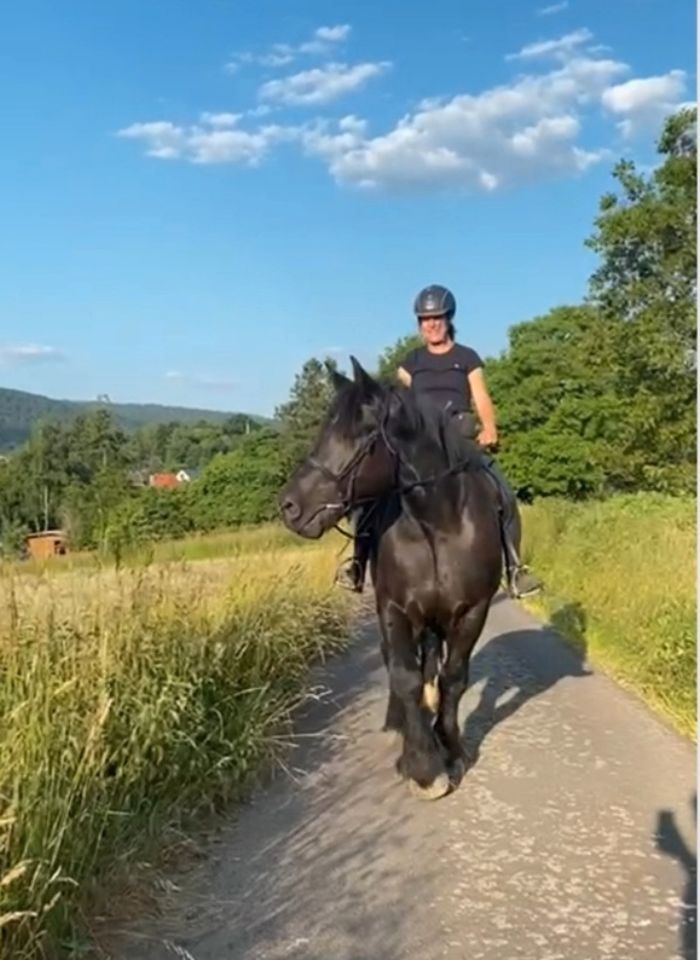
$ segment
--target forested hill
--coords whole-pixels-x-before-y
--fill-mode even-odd
[[[24,443],[28,438],[33,424],[42,419],[53,419],[65,422],[80,414],[102,407],[109,410],[116,424],[129,431],[148,424],[170,423],[174,421],[185,424],[195,423],[203,420],[212,423],[223,423],[236,413],[229,412],[152,404],[112,403],[100,403],[96,401],[79,401],[57,400],[36,394],[0,387],[0,450],[10,450]],[[260,423],[268,422],[264,418],[251,415],[251,419]]]

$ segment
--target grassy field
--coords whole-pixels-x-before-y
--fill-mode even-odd
[[[133,858],[168,829],[178,828],[203,810],[234,798],[250,775],[284,738],[289,715],[302,696],[308,664],[341,644],[347,633],[347,598],[330,587],[339,540],[306,545],[273,527],[156,548],[155,562],[112,570],[84,560],[59,567],[65,575],[16,573],[16,567],[4,567],[0,583],[0,956],[16,959],[73,952],[80,931],[80,911],[106,871],[123,858]]]
[[[524,510],[526,556],[546,583],[547,591],[532,609],[548,618],[572,643],[586,647],[593,660],[663,713],[683,733],[695,738],[696,722],[696,500],[637,494],[599,503],[577,504],[545,500]]]
[[[152,562],[188,561],[224,557],[232,557],[271,550],[292,549],[312,549],[317,545],[312,541],[305,541],[278,524],[271,523],[255,527],[247,527],[215,533],[199,534],[178,540],[157,541],[137,549],[124,557],[124,565],[143,566]],[[12,571],[14,576],[53,574],[75,571],[95,570],[104,567],[110,569],[115,566],[113,556],[108,554],[101,556],[92,551],[70,553],[41,560],[30,559],[19,563],[4,561],[0,558],[0,570]],[[336,539],[338,550],[343,544]]]

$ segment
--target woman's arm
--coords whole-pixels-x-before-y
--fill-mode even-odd
[[[412,380],[411,374],[406,371],[402,366],[399,366],[397,370],[397,378],[402,385],[406,387],[410,387]]]
[[[479,367],[471,372],[468,377],[473,403],[482,428],[476,441],[483,447],[495,446],[498,441],[498,434],[496,420],[496,412],[487,387],[483,368]]]

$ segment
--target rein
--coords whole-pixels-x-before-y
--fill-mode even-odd
[[[353,492],[358,473],[366,457],[372,453],[377,442],[380,438],[397,465],[402,464],[415,472],[415,469],[402,458],[401,454],[390,441],[387,432],[389,409],[387,405],[379,425],[367,436],[341,471],[336,474],[312,455],[307,458],[307,463],[316,469],[337,486],[341,496],[340,502],[323,504],[321,509],[343,508],[343,517],[351,510],[367,503],[378,502],[378,496],[354,497]],[[406,484],[396,484],[388,492],[403,495],[419,487],[428,487],[465,470],[469,464],[469,459],[465,459],[431,476],[423,479],[419,478]],[[333,528],[351,540],[354,536],[343,529],[336,523]],[[349,476],[349,481],[344,496],[340,485]]]

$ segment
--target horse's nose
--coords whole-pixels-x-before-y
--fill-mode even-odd
[[[301,513],[301,508],[295,499],[288,494],[285,494],[280,500],[280,507],[285,521],[292,523],[300,517]]]

